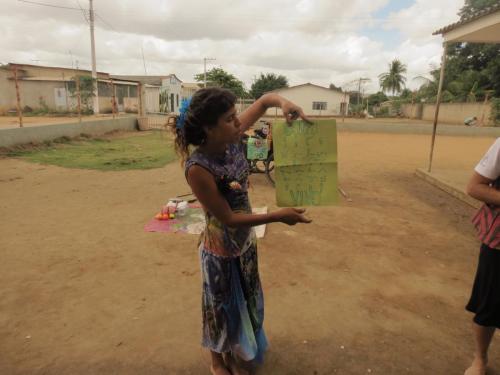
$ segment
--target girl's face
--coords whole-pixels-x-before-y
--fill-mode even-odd
[[[241,124],[237,116],[236,108],[234,107],[219,117],[218,121],[216,126],[207,129],[207,136],[210,141],[214,142],[227,144],[236,143],[240,140],[242,133],[241,128]]]

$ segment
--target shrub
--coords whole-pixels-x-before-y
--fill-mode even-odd
[[[500,98],[493,98],[491,101],[491,117],[490,115],[491,120],[495,126],[500,126]]]
[[[389,107],[385,106],[383,107],[381,107],[377,113],[378,116],[381,116],[385,117],[389,116]]]

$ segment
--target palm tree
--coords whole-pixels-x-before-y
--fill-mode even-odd
[[[394,59],[389,65],[389,71],[385,73],[379,74],[379,82],[381,87],[384,92],[392,91],[393,96],[404,88],[406,79],[407,78],[403,75],[407,70],[406,66],[397,59]]]

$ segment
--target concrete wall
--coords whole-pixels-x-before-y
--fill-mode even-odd
[[[68,83],[63,81],[38,80],[32,81],[19,79],[18,83],[20,91],[21,107],[29,106],[34,109],[42,109],[45,105],[51,110],[65,111],[70,110],[77,111],[77,98],[71,94],[67,88]],[[0,69],[0,115],[10,110],[16,110],[16,93],[14,80],[10,79],[12,76],[12,71],[5,69]],[[68,79],[72,76],[70,73],[75,73],[71,70],[62,71],[55,69],[36,69],[30,73],[42,73],[45,78],[52,77],[59,79],[63,78]],[[102,113],[112,113],[112,100],[111,96],[99,96],[99,106]],[[133,97],[123,96],[127,103],[123,103],[121,110],[137,110],[137,97]],[[62,96],[58,104],[56,101],[56,89],[65,89],[66,97]],[[19,71],[19,76],[30,76],[25,72]],[[88,100],[91,107],[92,105],[92,100]],[[82,110],[85,108],[82,101]],[[119,102],[118,96],[116,101]],[[127,90],[127,96],[129,91]]]
[[[49,125],[9,129],[0,129],[0,147],[10,147],[15,145],[24,144],[32,142],[36,143],[40,143],[44,141],[52,140],[64,136],[71,137],[75,137],[83,133],[93,135],[100,135],[115,130],[119,130],[132,131],[137,129],[137,120],[136,116],[129,116],[112,119],[107,119],[92,121],[85,121],[81,123],[70,123]]]
[[[159,103],[160,105],[160,87],[150,87],[146,86],[144,92],[144,106],[146,113],[158,113],[160,110]],[[136,110],[138,106],[138,101],[137,99],[136,106]]]
[[[439,116],[439,123],[464,124],[464,118],[476,116],[479,122],[482,118],[485,125],[494,125],[490,119],[491,111],[491,104],[477,103],[443,103],[440,105]],[[413,107],[410,103],[402,106],[402,111],[404,115],[408,117],[430,121],[434,121],[435,104],[414,104]]]
[[[340,131],[350,132],[373,133],[404,134],[412,134],[429,135],[429,143],[433,128],[431,124],[384,123],[377,122],[373,123],[366,122],[360,123],[343,123],[337,120],[337,129]],[[491,137],[496,138],[500,137],[500,127],[475,127],[441,124],[437,126],[437,134],[440,135],[478,137]]]
[[[99,111],[102,113],[112,113],[112,97],[101,97],[100,95],[99,100]],[[91,106],[92,108],[92,103]]]
[[[64,82],[46,81],[41,82],[37,81],[25,81],[19,80],[18,84],[20,92],[21,107],[28,106],[32,108],[41,108],[41,103],[45,103],[50,108],[56,108],[55,97],[55,88],[65,88]],[[12,75],[11,71],[0,70],[0,112],[16,109],[16,93],[14,80],[9,79]]]
[[[45,103],[49,109],[56,109],[55,94],[55,88],[65,88],[65,82],[47,81],[19,81],[21,96],[22,107],[26,105],[34,109],[43,107],[42,103]]]
[[[59,109],[64,109],[56,105],[55,97],[56,93],[55,88],[65,88],[65,82],[49,81],[26,81],[20,80],[18,83],[20,94],[21,108],[28,106],[34,109],[42,108],[45,104],[50,110]],[[0,70],[0,113],[16,109],[16,95],[15,84],[13,80],[8,79],[11,75],[11,73]],[[71,108],[72,104],[76,109],[76,100],[68,96],[68,104]]]
[[[16,96],[15,85],[13,80],[8,79],[13,76],[11,71],[3,69],[0,69],[0,115],[10,110],[16,108]]]
[[[335,116],[341,114],[341,103],[344,99],[344,94],[337,91],[310,85],[304,85],[300,86],[274,91],[301,107],[306,115],[315,116]],[[326,110],[313,110],[313,102],[326,102],[327,106]],[[266,115],[271,116],[277,115],[281,117],[282,113],[280,109],[271,108],[266,113]],[[346,94],[345,100],[348,102],[349,98]]]

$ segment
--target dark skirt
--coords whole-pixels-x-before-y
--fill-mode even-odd
[[[469,311],[475,313],[473,320],[476,324],[487,327],[493,327],[500,328],[500,250],[491,248],[483,243],[480,249],[479,260],[471,296],[469,302],[465,308]]]

